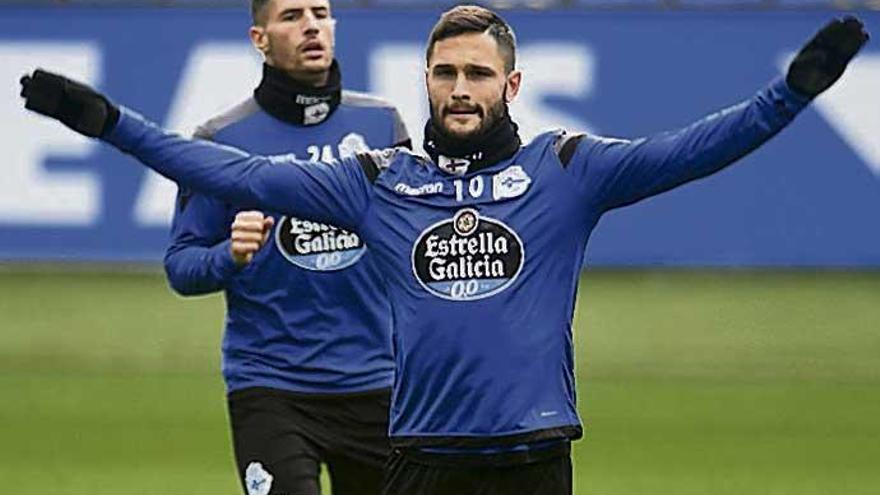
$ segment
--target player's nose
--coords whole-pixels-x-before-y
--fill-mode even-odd
[[[303,17],[303,28],[306,33],[314,32],[318,32],[320,29],[320,23],[317,17],[311,12],[306,12]]]
[[[463,73],[459,73],[456,78],[455,83],[453,87],[452,96],[453,99],[470,99],[470,92],[468,82],[466,77]]]

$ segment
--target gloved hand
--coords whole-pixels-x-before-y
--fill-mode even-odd
[[[60,75],[38,69],[31,75],[25,75],[20,79],[21,87],[21,96],[25,98],[25,108],[58,120],[73,130],[90,137],[101,137],[114,128],[119,118],[119,109],[103,95],[85,85]]]
[[[814,36],[799,52],[789,66],[786,82],[790,88],[808,97],[814,97],[829,88],[843,73],[847,65],[869,38],[863,23],[855,17],[849,16],[842,19],[834,19],[817,32]]]

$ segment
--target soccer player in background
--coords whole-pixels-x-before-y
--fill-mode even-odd
[[[318,495],[320,462],[327,464],[334,494],[377,494],[381,487],[382,469],[390,451],[387,434],[389,401],[393,372],[391,349],[391,313],[379,272],[363,241],[354,233],[280,212],[252,210],[261,206],[250,202],[227,202],[190,189],[182,189],[176,205],[170,245],[165,256],[165,269],[172,288],[186,296],[225,291],[227,310],[222,354],[234,451],[239,475],[247,493],[280,493]],[[332,160],[376,147],[409,145],[407,133],[395,108],[372,96],[342,90],[339,65],[334,59],[334,20],[328,0],[252,0],[250,38],[265,59],[262,78],[252,97],[199,127],[196,136],[261,154],[292,153],[305,160]]]
[[[604,212],[627,205],[721,170],[776,135],[815,97],[832,85],[868,38],[857,19],[834,20],[820,30],[795,57],[785,78],[775,80],[749,99],[678,130],[631,141],[550,130],[523,146],[506,108],[521,88],[512,29],[495,13],[479,7],[456,7],[443,15],[428,37],[426,79],[432,115],[425,129],[425,158],[401,149],[367,153],[319,165],[281,156],[265,157],[185,139],[158,128],[129,109],[115,105],[94,90],[40,70],[22,80],[27,108],[58,119],[83,134],[99,137],[183,185],[235,201],[333,222],[362,235],[377,258],[394,310],[395,375],[390,432],[394,451],[387,468],[384,491],[387,495],[480,494],[571,494],[570,442],[583,434],[576,409],[571,324],[576,289],[588,236]]]

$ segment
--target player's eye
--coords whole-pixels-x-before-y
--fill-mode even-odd
[[[494,72],[490,70],[481,68],[477,68],[468,70],[467,74],[469,79],[481,79],[490,78],[494,76]]]
[[[285,11],[281,16],[281,21],[296,21],[302,17],[302,11]]]
[[[438,78],[444,78],[444,79],[456,77],[456,72],[454,69],[447,67],[438,67],[433,70],[434,76]]]

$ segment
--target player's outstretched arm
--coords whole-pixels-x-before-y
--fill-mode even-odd
[[[785,78],[781,78],[746,101],[708,116],[685,128],[635,140],[605,139],[587,136],[579,144],[573,159],[574,171],[583,175],[581,182],[590,188],[588,197],[597,198],[604,210],[627,205],[685,183],[711,174],[729,165],[758,147],[782,130],[812,99],[831,86],[843,73],[847,64],[868,40],[863,24],[853,17],[830,21],[800,51],[792,62]]]
[[[298,161],[289,155],[267,157],[251,155],[237,149],[202,140],[190,140],[160,128],[129,109],[114,105],[108,98],[89,87],[56,74],[38,70],[20,80],[26,108],[58,120],[75,131],[90,137],[98,137],[119,149],[132,155],[144,164],[184,187],[194,189],[234,204],[247,204],[257,208],[301,216],[333,224],[356,231],[370,197],[368,180],[356,159],[349,159],[337,164]]]

